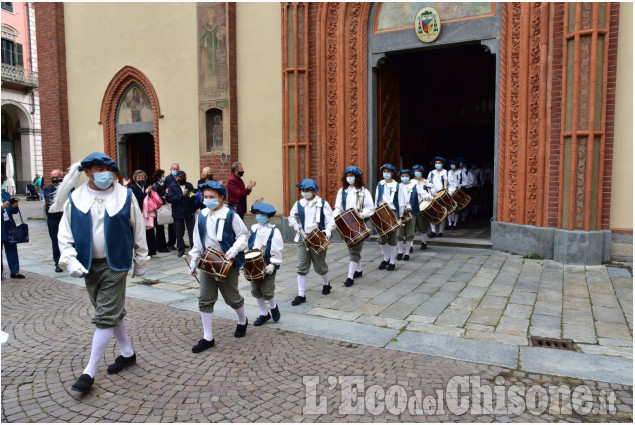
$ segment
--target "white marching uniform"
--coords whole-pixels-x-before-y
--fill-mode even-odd
[[[450,185],[448,171],[442,168],[441,170],[434,169],[428,173],[428,180],[432,186],[435,190],[435,194],[441,190],[448,189]],[[438,228],[438,233],[442,233],[444,229],[445,225],[445,221],[443,221],[437,225],[430,223],[431,233],[437,233],[437,226]]]

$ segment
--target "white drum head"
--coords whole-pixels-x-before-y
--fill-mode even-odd
[[[245,259],[248,260],[254,259],[259,257],[263,254],[262,253],[258,251],[259,252],[249,252],[245,254]]]
[[[424,200],[420,203],[420,210],[422,211],[426,209],[430,206],[431,202],[432,201]]]

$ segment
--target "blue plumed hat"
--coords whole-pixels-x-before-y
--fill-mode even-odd
[[[81,166],[79,171],[83,171],[84,169],[88,169],[94,165],[104,165],[112,167],[114,172],[119,172],[119,168],[116,162],[106,154],[99,152],[94,152],[89,155],[81,161]]]
[[[391,171],[396,174],[396,168],[391,164],[387,164],[389,163],[385,164],[380,167],[380,171],[387,169]]]
[[[304,178],[296,187],[300,190],[318,192],[319,188],[318,184],[313,180],[309,178]]]
[[[433,161],[440,161],[445,164],[446,162],[445,158],[440,156],[437,156],[433,158]]]
[[[421,165],[414,165],[412,168],[413,171],[417,170],[421,171],[422,174],[425,173],[425,170],[423,166]]]
[[[207,182],[206,182],[199,185],[198,186],[199,191],[202,192],[205,188],[209,188],[217,192],[219,195],[226,196],[227,192],[225,187],[220,183],[218,181],[212,180]]]
[[[255,203],[251,208],[250,212],[254,214],[259,213],[265,214],[269,217],[271,217],[275,216],[276,212],[275,208],[271,205],[267,203]]]
[[[408,174],[412,179],[413,175],[413,172],[409,169],[401,169],[399,172],[400,176],[402,174]]]
[[[363,174],[362,170],[355,166],[349,166],[345,168],[344,172],[345,176],[347,173],[352,173],[357,176],[359,176],[363,175]]]

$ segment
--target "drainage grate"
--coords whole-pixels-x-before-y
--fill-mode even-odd
[[[542,347],[547,348],[552,348],[566,350],[575,351],[573,347],[573,341],[566,339],[559,339],[543,337],[539,337],[531,336],[531,340],[532,346]]]

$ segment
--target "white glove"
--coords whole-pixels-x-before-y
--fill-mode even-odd
[[[235,258],[238,253],[236,249],[233,247],[231,247],[225,254],[226,258],[229,260]]]
[[[198,258],[195,257],[191,260],[190,265],[190,272],[195,272],[198,264]]]
[[[300,233],[301,228],[299,224],[295,223],[293,227],[296,233]]]
[[[331,239],[331,233],[332,233],[330,229],[327,229],[324,231],[327,238],[327,239]]]
[[[265,273],[269,275],[273,274],[275,268],[274,264],[268,264],[265,269]]]
[[[83,277],[88,274],[88,271],[83,267],[79,261],[74,261],[67,265],[67,270],[70,276],[75,278],[79,278]]]
[[[132,277],[140,277],[146,274],[147,269],[145,265],[141,266],[135,265],[133,271]]]

